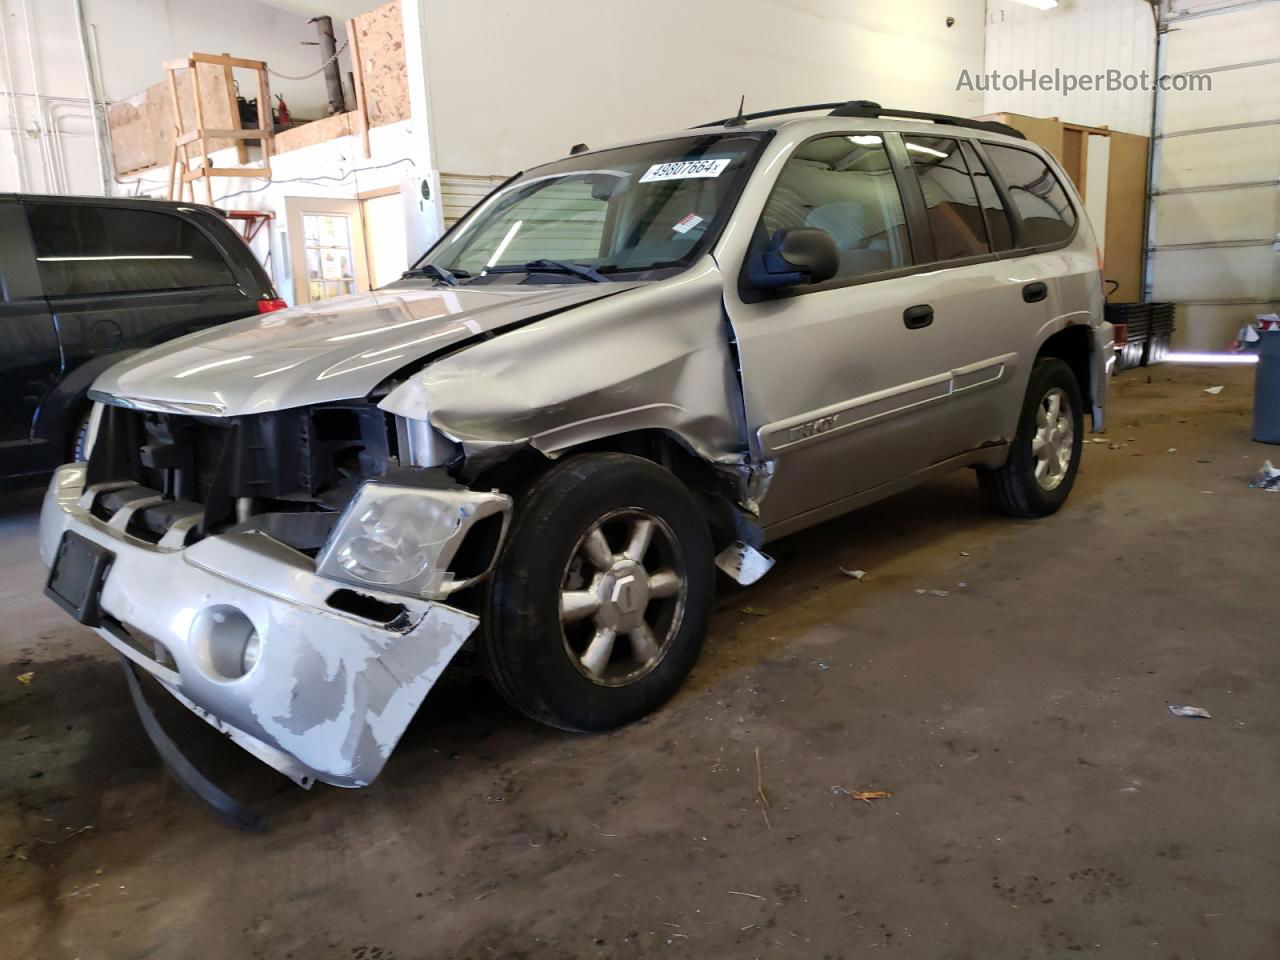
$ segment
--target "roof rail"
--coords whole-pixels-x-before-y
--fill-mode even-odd
[[[843,102],[804,105],[743,114],[699,125],[693,129],[721,126],[739,126],[753,120],[806,112],[828,111],[828,116],[866,118],[894,117],[915,120],[921,120],[1001,134],[1025,140],[1025,135],[1014,127],[995,121],[977,120],[942,114],[882,107],[880,104],[865,99]]]

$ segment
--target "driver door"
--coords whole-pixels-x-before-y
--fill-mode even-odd
[[[776,465],[760,510],[765,531],[786,522],[785,531],[842,511],[840,502],[918,472],[940,459],[951,375],[946,342],[933,327],[920,276],[908,276],[915,260],[898,182],[883,136],[861,133],[817,138],[799,145],[787,160],[764,208],[755,243],[764,243],[777,228],[822,228],[834,238],[841,257],[838,276],[822,284],[757,294],[745,289],[727,289],[726,302],[739,353],[747,419],[755,452]]]

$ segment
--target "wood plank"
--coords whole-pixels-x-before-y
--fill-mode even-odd
[[[402,189],[397,185],[357,192],[356,198],[361,201],[370,200],[393,195],[399,195]]]
[[[270,171],[260,167],[253,166],[224,168],[199,166],[185,174],[183,179],[188,182],[203,178],[215,177],[250,178],[261,178],[270,179],[271,175]]]
[[[264,65],[264,61],[234,57],[227,55],[220,55],[201,53],[191,53],[189,59],[193,62],[253,70],[257,70]]]
[[[1113,302],[1136,302],[1142,299],[1141,279],[1144,244],[1144,224],[1150,142],[1147,137],[1112,131],[1110,137],[1110,160],[1108,172],[1108,200],[1106,218],[1106,277],[1120,285],[1110,297]]]
[[[232,67],[228,64],[223,66],[223,74],[225,85],[225,91],[232,120],[232,129],[238,132],[242,126],[235,90],[235,83],[232,71]],[[248,163],[248,149],[246,144],[241,138],[236,144],[237,160],[240,164]],[[224,52],[223,56],[230,56]],[[230,135],[235,139],[234,135]]]
[[[354,66],[353,75],[356,102],[355,119],[363,157],[367,160],[370,156],[369,125],[363,79],[364,71],[364,64],[360,54],[360,39],[354,18],[347,21],[348,41],[351,53],[351,60]]]

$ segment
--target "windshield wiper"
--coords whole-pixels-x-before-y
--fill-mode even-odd
[[[471,274],[464,270],[451,271],[435,264],[426,264],[420,267],[413,268],[403,273],[401,278],[431,277],[453,286],[458,286],[460,280],[471,278]]]
[[[533,272],[554,272],[565,273],[580,277],[593,282],[609,282],[607,278],[593,267],[569,261],[550,259],[536,259],[520,265],[512,265],[486,268],[486,273]]]

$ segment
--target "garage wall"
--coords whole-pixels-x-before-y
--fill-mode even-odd
[[[1221,350],[1256,313],[1274,310],[1280,300],[1280,93],[1280,1],[1262,0],[1164,0],[1165,40],[1162,51],[1165,72],[1206,72],[1213,81],[1212,91],[1160,93],[1158,103],[1148,281],[1152,298],[1180,302],[1178,343],[1189,350]]]
[[[646,3],[600,0],[588,6],[574,0],[515,3],[502,0],[421,0],[435,165],[443,174],[482,176],[504,174],[562,156],[578,141],[595,146],[683,127],[733,114],[743,93],[748,110],[815,102],[866,98],[904,107],[975,115],[983,111],[981,94],[955,90],[961,69],[982,70],[985,0],[899,0],[893,3],[838,0],[654,0]]]
[[[1080,75],[1104,74],[1111,69],[1134,75],[1152,71],[1155,60],[1155,22],[1147,0],[1064,0],[1057,8],[1041,11],[1010,0],[989,0],[986,36],[986,71],[1015,76],[1026,70],[1051,71],[1056,67]],[[1056,117],[1068,122],[1116,130],[1148,136],[1151,128],[1152,94],[1146,91],[1074,91],[1069,94],[1035,89],[986,91],[984,113],[1009,112],[1041,117]]]
[[[0,190],[58,193],[102,194],[104,190],[96,159],[88,90],[73,0],[0,0],[0,177]],[[164,79],[161,62],[195,51],[223,53],[268,60],[273,70],[296,76],[316,70],[320,60],[316,47],[302,44],[316,38],[316,29],[303,15],[251,0],[82,0],[104,95],[108,101],[128,97]],[[327,100],[322,76],[296,82],[272,76],[272,91],[284,96],[295,116],[312,118],[327,115]],[[345,52],[340,57],[345,78],[349,65]],[[334,31],[343,34],[340,21]]]

